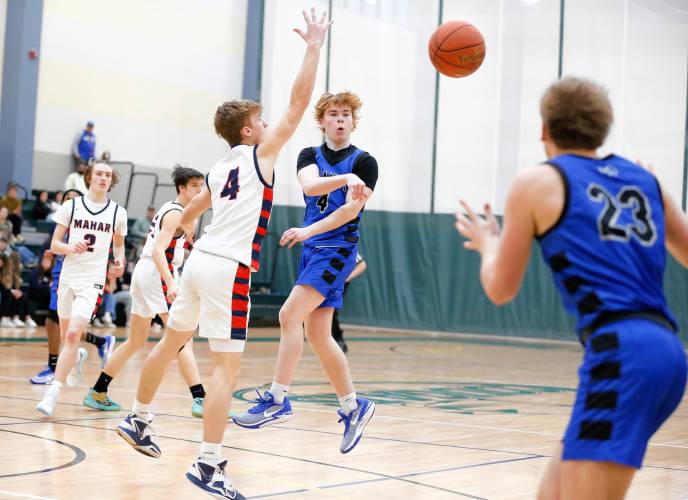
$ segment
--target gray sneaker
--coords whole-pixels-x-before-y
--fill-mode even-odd
[[[265,391],[263,395],[256,389],[259,397],[251,402],[256,403],[256,405],[245,412],[233,416],[232,420],[238,425],[245,428],[259,428],[264,426],[277,424],[289,420],[293,415],[290,403],[288,397],[285,397],[283,404],[276,404],[274,397],[269,391]]]
[[[348,415],[342,410],[337,410],[340,417],[339,422],[343,422],[345,426],[343,438],[340,448],[340,453],[347,453],[353,449],[357,444],[362,436],[363,431],[375,412],[375,404],[371,401],[364,398],[357,398],[358,408]]]

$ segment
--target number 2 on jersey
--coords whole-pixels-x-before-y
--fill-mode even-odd
[[[652,246],[657,239],[657,230],[652,218],[649,200],[643,191],[635,186],[624,186],[615,197],[602,186],[592,182],[587,189],[587,195],[590,200],[600,203],[604,203],[604,207],[597,220],[600,237],[604,240],[628,241],[634,236],[643,246]],[[633,209],[632,220],[631,224],[619,224],[619,217],[625,208]]]
[[[88,248],[87,247],[87,252],[91,252],[92,253],[94,251],[93,246],[94,246],[96,241],[96,236],[93,234],[89,233],[84,235],[84,239]]]
[[[220,197],[223,198],[227,197],[231,200],[235,200],[237,197],[240,188],[239,183],[239,167],[230,170],[227,180],[223,189],[221,192]]]

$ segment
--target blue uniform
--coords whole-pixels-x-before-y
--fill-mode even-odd
[[[626,159],[612,155],[599,160],[573,155],[562,155],[548,162],[560,173],[566,189],[565,205],[559,221],[539,239],[543,257],[550,268],[566,309],[577,318],[576,329],[586,351],[579,372],[580,383],[571,419],[564,438],[563,460],[609,461],[640,468],[649,439],[678,405],[682,398],[686,382],[686,358],[681,343],[675,334],[677,323],[668,308],[663,290],[663,277],[666,253],[665,247],[664,210],[660,188],[654,176]]]
[[[361,213],[355,219],[337,228],[305,240],[299,265],[299,275],[296,285],[310,285],[324,296],[324,300],[319,307],[328,307],[341,308],[343,291],[346,280],[355,267],[359,234],[358,225]],[[346,203],[347,187],[345,186],[322,196],[304,196],[306,206],[304,226],[308,226],[325,218]],[[323,146],[317,146],[315,150],[315,161],[321,177],[340,175],[352,173],[357,159],[364,152],[356,148],[347,156],[336,164],[330,164],[323,154]]]
[[[64,255],[56,255],[55,261],[52,270],[52,279],[50,293],[50,301],[49,310],[57,312],[57,292],[59,284],[59,279],[64,259]]]

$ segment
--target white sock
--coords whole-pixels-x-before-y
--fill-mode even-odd
[[[146,416],[149,412],[149,408],[150,404],[144,404],[135,399],[131,409],[132,413],[134,413],[140,416]]]
[[[338,398],[341,406],[344,411],[348,414],[350,414],[358,408],[358,404],[356,400],[356,394],[357,393],[353,392],[349,394],[342,397]]]
[[[51,385],[46,393],[46,395],[49,393],[58,396],[63,386],[63,383],[59,381],[55,380],[54,379]]]
[[[211,465],[217,465],[222,459],[222,452],[221,454],[222,447],[222,443],[212,443],[202,442],[201,447],[201,451],[200,458],[202,461]]]
[[[277,404],[283,404],[288,391],[289,386],[280,384],[275,381],[274,380],[269,391],[274,397],[274,399]]]

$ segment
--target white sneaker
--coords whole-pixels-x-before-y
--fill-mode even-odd
[[[36,322],[29,316],[26,317],[24,324],[26,328],[35,328],[38,326]]]
[[[107,312],[103,315],[102,322],[105,327],[111,328],[115,327],[115,325],[109,312]]]
[[[96,318],[94,318],[92,322],[92,325],[96,328],[101,328],[104,326],[100,319]]]
[[[43,398],[36,406],[36,410],[42,413],[47,416],[52,416],[58,399],[58,394],[50,389],[46,393]]]
[[[161,332],[162,328],[162,326],[161,325],[157,323],[153,323],[151,327],[151,332],[156,334]]]
[[[82,367],[88,356],[88,352],[83,348],[79,348],[77,355],[77,360],[74,366],[70,372],[66,380],[66,385],[69,387],[74,387],[78,386],[81,381],[82,375]]]
[[[13,322],[10,318],[6,317],[2,317],[0,320],[0,327],[11,328],[15,327]]]
[[[24,327],[25,325],[25,323],[18,318],[20,317],[15,317],[11,320],[12,322],[14,327]]]

